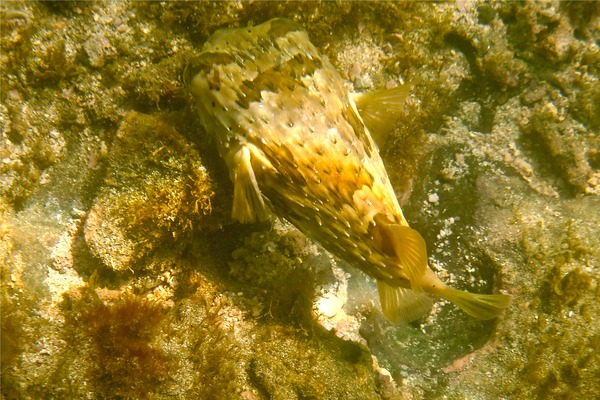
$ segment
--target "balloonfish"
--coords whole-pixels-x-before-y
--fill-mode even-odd
[[[383,313],[392,322],[415,320],[429,311],[433,302],[428,295],[438,295],[456,304],[471,316],[481,319],[496,318],[510,302],[510,297],[502,294],[474,294],[452,288],[443,283],[429,267],[425,242],[421,235],[408,226],[371,133],[380,134],[394,126],[393,114],[406,97],[407,89],[403,87],[364,94],[350,93],[344,80],[324,55],[316,49],[301,26],[287,19],[274,19],[256,26],[219,30],[208,39],[200,53],[186,68],[185,78],[204,129],[214,137],[220,154],[227,164],[234,187],[232,217],[242,223],[265,220],[272,212],[288,220],[307,236],[320,244],[328,251],[376,279]]]

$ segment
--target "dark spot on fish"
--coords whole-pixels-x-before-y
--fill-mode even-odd
[[[245,97],[241,96],[243,97],[238,97],[237,101],[236,99],[236,104],[240,107],[244,109],[248,109],[249,108],[249,104],[248,100]]]
[[[207,82],[209,86],[209,89],[214,91],[218,91],[220,90],[221,82],[220,77],[219,70],[215,69],[214,68],[208,76],[207,74]]]
[[[259,88],[264,89],[265,89],[271,92],[275,92],[277,91],[276,89],[275,82],[273,81],[263,80],[263,82],[261,82],[263,86],[258,85]]]
[[[260,94],[260,90],[256,90],[256,87],[253,81],[245,80],[240,84],[239,89],[239,93],[244,96],[248,103],[260,101],[261,97]]]
[[[306,87],[305,83],[301,79],[305,76],[312,76],[316,70],[322,67],[321,60],[312,61],[300,53],[293,58],[288,60],[283,60],[278,64],[268,66],[262,70],[252,83],[252,87],[255,88],[256,96],[260,96],[260,90],[267,90],[274,93],[279,92],[283,87],[293,93],[299,87]],[[242,87],[242,91],[248,91]]]
[[[216,102],[215,101],[211,101],[211,104],[214,109],[216,106]]]
[[[364,149],[367,155],[371,158],[373,149],[372,149],[368,134],[365,130],[364,125],[354,111],[347,104],[342,113],[343,118],[350,124],[360,142],[364,145]]]

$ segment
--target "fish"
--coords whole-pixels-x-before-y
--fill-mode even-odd
[[[446,285],[429,267],[425,239],[409,226],[400,206],[371,132],[380,135],[393,129],[398,110],[406,99],[407,88],[403,86],[361,94],[351,93],[348,85],[328,59],[311,42],[302,26],[288,19],[276,18],[255,26],[220,29],[207,39],[200,52],[187,64],[184,79],[204,130],[214,138],[220,155],[227,165],[233,185],[232,218],[241,223],[264,221],[274,214],[285,219],[329,252],[376,279],[383,314],[394,323],[409,322],[420,318],[432,310],[432,296],[444,297],[475,318],[484,320],[496,318],[510,304],[511,296],[502,294],[477,294],[459,290]]]

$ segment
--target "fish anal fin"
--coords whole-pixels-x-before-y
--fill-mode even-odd
[[[393,287],[382,281],[377,281],[380,300],[382,310],[387,319],[394,323],[408,323],[419,319],[431,311],[433,302],[424,292],[416,292],[410,289],[398,287]]]
[[[387,136],[392,132],[403,109],[407,98],[413,86],[408,84],[393,88],[373,91],[364,93],[356,93],[352,95],[358,111],[368,129],[376,143],[381,148],[385,143]]]
[[[425,241],[419,233],[408,226],[383,222],[378,224],[376,227],[382,233],[383,247],[384,251],[388,252],[390,256],[395,257],[404,274],[411,284],[412,290],[421,290],[420,282],[427,269],[427,254]]]
[[[251,153],[250,149],[243,145],[235,154],[233,158],[232,179],[234,186],[234,195],[232,213],[232,218],[242,223],[249,223],[258,220],[265,220],[267,217],[267,209],[263,198],[252,166]]]

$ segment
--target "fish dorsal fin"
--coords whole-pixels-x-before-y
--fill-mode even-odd
[[[251,152],[248,147],[242,146],[233,156],[233,165],[231,178],[234,184],[234,195],[232,213],[232,218],[242,223],[248,223],[267,219],[268,215],[264,200],[260,191],[252,165]]]
[[[432,306],[432,300],[423,292],[414,292],[413,290],[399,287],[393,287],[382,281],[377,281],[378,289],[382,310],[387,319],[394,323],[408,323],[421,318],[431,310]]]
[[[411,284],[411,288],[416,291],[421,290],[419,283],[424,275],[427,268],[427,255],[425,242],[421,235],[413,229],[407,226],[382,222],[377,225],[383,234],[383,248],[388,254],[397,259],[399,265]]]
[[[392,132],[401,113],[404,107],[405,101],[409,93],[413,86],[408,84],[389,89],[377,90],[370,92],[352,94],[352,98],[356,105],[358,111],[373,138],[379,147],[382,148],[388,135]]]

